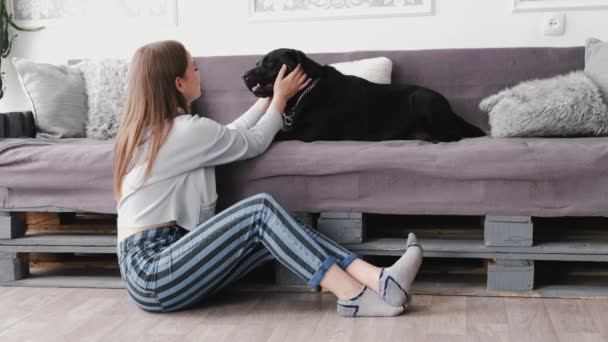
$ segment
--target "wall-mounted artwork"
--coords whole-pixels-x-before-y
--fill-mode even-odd
[[[177,24],[177,0],[9,0],[8,7],[12,11],[15,21],[32,24],[48,24],[54,22],[65,21],[108,20],[112,20],[111,24],[117,21],[131,21],[146,22],[154,24]]]
[[[394,16],[432,15],[434,10],[433,5],[433,0],[249,0],[249,5],[250,21],[256,22],[275,21],[308,20],[335,18],[385,17]]]
[[[577,9],[593,9],[608,8],[608,0],[514,0],[514,11],[518,12],[531,11],[545,11]]]

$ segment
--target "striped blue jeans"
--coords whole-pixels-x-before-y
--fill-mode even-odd
[[[260,194],[241,201],[221,212],[190,231],[177,226],[162,227],[139,232],[119,242],[117,249],[121,274],[129,294],[136,304],[145,311],[166,312],[184,309],[215,293],[227,285],[235,281],[262,263],[276,259],[314,288],[318,288],[320,282],[329,267],[335,263],[344,270],[358,256],[299,221],[285,210],[274,198],[267,194]]]

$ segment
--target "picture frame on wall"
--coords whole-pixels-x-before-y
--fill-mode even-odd
[[[513,11],[516,12],[543,11],[566,10],[580,10],[603,9],[608,8],[608,0],[514,0]]]
[[[13,16],[16,23],[26,26],[46,26],[64,24],[79,24],[95,22],[109,23],[113,25],[118,24],[142,24],[170,26],[176,26],[178,22],[177,0],[52,0],[7,0],[7,9]]]
[[[345,19],[379,17],[434,15],[434,0],[249,0],[249,22],[264,22],[287,21],[332,19]]]

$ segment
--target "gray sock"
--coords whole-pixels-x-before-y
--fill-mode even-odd
[[[347,300],[337,300],[337,311],[340,316],[350,317],[371,316],[394,316],[398,315],[404,311],[404,307],[394,307],[384,302],[379,295],[365,286],[364,285],[362,291],[352,298]]]
[[[417,241],[415,234],[411,233],[408,236],[406,253],[390,267],[381,269],[379,280],[379,293],[382,299],[387,303],[395,307],[404,306],[407,308],[411,299],[409,292],[411,285],[415,278],[423,259],[423,252]]]

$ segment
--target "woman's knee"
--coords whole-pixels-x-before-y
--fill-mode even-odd
[[[256,195],[251,198],[257,200],[261,199],[262,200],[262,204],[266,207],[281,207],[280,203],[270,194],[268,193],[260,193]]]
[[[264,193],[259,193],[251,197],[251,199],[262,199],[270,201],[276,201],[272,195],[268,193],[262,192]]]

